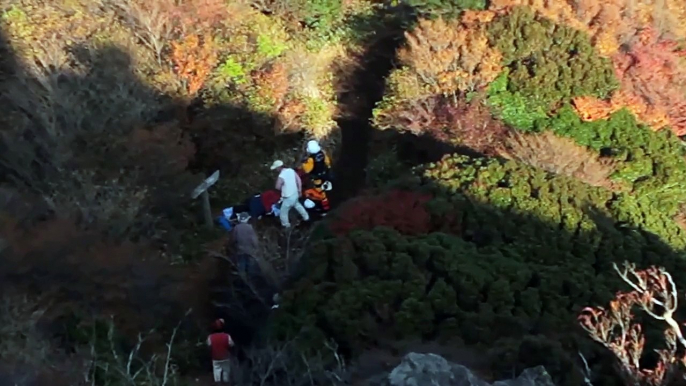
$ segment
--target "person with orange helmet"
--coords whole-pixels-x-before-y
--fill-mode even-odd
[[[230,349],[235,345],[234,342],[229,334],[224,332],[225,324],[225,320],[220,318],[214,321],[212,325],[213,332],[208,336],[207,343],[208,347],[210,348],[213,368],[214,384],[229,383],[230,373]]]

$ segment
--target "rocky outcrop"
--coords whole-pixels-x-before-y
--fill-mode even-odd
[[[435,354],[428,354],[410,353],[403,358],[401,363],[386,376],[368,384],[376,386],[554,386],[551,378],[545,369],[541,366],[524,370],[519,377],[509,380],[498,381],[492,384],[485,381],[476,376],[466,367],[449,362],[444,358]]]

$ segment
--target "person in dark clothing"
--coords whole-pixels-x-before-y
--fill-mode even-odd
[[[259,219],[264,216],[278,216],[278,203],[280,199],[280,195],[277,190],[271,189],[259,194],[255,194],[240,204],[230,207],[224,209],[222,215],[216,218],[218,224],[228,231],[232,231],[233,227],[232,222],[238,221],[238,213],[247,213],[252,217]]]
[[[249,222],[250,216],[248,213],[244,212],[238,215],[238,219],[239,223],[234,227],[231,234],[231,238],[235,245],[235,260],[239,272],[249,275],[254,275],[258,269],[254,260],[259,246],[259,239],[255,230]]]

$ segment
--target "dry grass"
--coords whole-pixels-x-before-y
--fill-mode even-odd
[[[505,142],[498,150],[499,155],[505,158],[525,163],[552,173],[563,175],[575,178],[593,186],[599,186],[614,189],[619,188],[610,178],[615,169],[614,163],[601,157],[597,154],[586,148],[577,144],[572,139],[556,136],[551,130],[538,134],[524,134],[513,132],[506,138]]]

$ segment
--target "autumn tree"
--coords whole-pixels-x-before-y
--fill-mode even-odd
[[[501,70],[500,63],[501,57],[499,52],[491,47],[483,30],[475,26],[468,27],[457,21],[448,21],[441,19],[435,20],[421,20],[414,30],[405,34],[406,46],[399,50],[398,59],[407,69],[409,74],[424,93],[433,94],[449,94],[478,90],[494,79]],[[413,95],[402,95],[407,98]]]
[[[455,115],[450,112],[463,108],[463,102],[458,100],[481,90],[498,76],[502,69],[500,52],[491,46],[485,33],[485,27],[496,15],[483,11],[468,11],[463,14],[461,19],[453,20],[445,20],[440,18],[433,20],[421,20],[415,29],[405,33],[406,45],[399,50],[397,55],[402,67],[392,72],[387,81],[387,94],[374,111],[374,124],[381,129],[393,128],[417,134],[428,131],[433,135],[441,136],[441,131],[452,132],[459,124],[454,121]],[[451,103],[455,108],[447,107]]]
[[[686,73],[682,68],[681,61],[686,51],[680,48],[676,41],[662,38],[655,28],[646,28],[640,32],[632,42],[627,52],[619,53],[613,57],[614,67],[622,86],[621,90],[615,93],[606,101],[585,97],[573,100],[578,112],[585,119],[600,119],[625,106],[641,120],[656,130],[669,126],[676,135],[686,135],[686,99],[683,95],[686,88]]]
[[[610,61],[598,55],[585,33],[540,16],[528,8],[518,7],[498,16],[488,27],[489,42],[503,53],[503,63],[507,70],[495,81],[489,85],[489,103],[495,108],[497,115],[516,128],[527,130],[533,127],[535,118],[543,117],[559,106],[575,97],[590,95],[605,97],[619,86]],[[538,117],[523,119],[524,115],[538,113]]]
[[[172,42],[172,50],[171,57],[177,73],[184,81],[187,96],[191,98],[203,87],[205,82],[217,61],[217,56],[211,35],[200,36],[193,34],[182,37],[180,41]]]
[[[513,7],[522,6],[530,8],[538,15],[586,33],[590,36],[593,45],[602,56],[611,57],[621,51],[621,46],[629,41],[642,27],[653,27],[664,32],[668,32],[678,38],[686,37],[686,31],[682,21],[686,16],[686,7],[680,0],[649,0],[645,1],[623,0],[611,0],[600,2],[592,0],[554,0],[550,1],[530,0],[492,0],[489,6],[489,10],[497,12],[509,12]]]
[[[618,275],[633,289],[628,292],[618,292],[615,299],[611,301],[608,309],[601,307],[586,307],[579,316],[579,323],[592,339],[606,347],[616,358],[620,373],[628,386],[639,385],[660,386],[668,383],[678,366],[686,364],[686,357],[683,352],[686,342],[679,324],[674,318],[678,303],[677,289],[671,274],[663,268],[651,267],[639,271],[634,264],[625,263],[621,270],[614,262],[613,266]],[[634,308],[639,308],[649,316],[666,324],[664,335],[666,348],[655,351],[658,357],[657,364],[651,369],[643,367],[642,362],[646,341],[643,326],[635,320]]]

